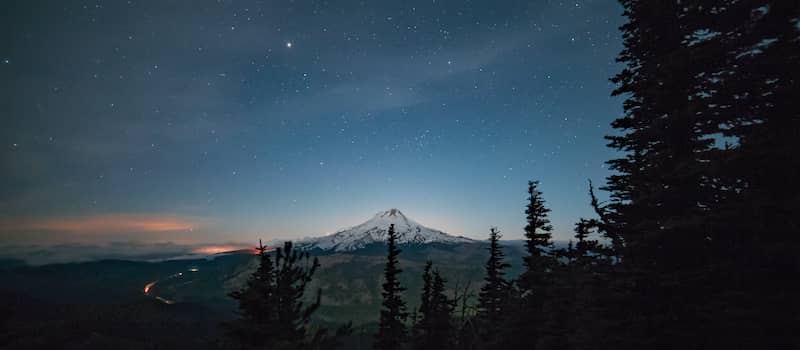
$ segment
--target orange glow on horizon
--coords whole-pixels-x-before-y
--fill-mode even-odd
[[[0,222],[0,231],[51,231],[97,233],[134,232],[162,232],[191,230],[199,224],[186,218],[170,215],[145,215],[115,214],[113,215],[102,215],[75,217],[60,217],[36,219],[21,221]]]
[[[255,251],[257,252],[257,250],[246,246],[234,245],[213,245],[211,246],[207,246],[195,249],[192,253],[210,255],[228,252],[246,250],[250,252]]]

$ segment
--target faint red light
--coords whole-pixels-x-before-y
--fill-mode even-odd
[[[156,280],[145,285],[144,290],[144,294],[148,296],[152,288],[156,283]]]

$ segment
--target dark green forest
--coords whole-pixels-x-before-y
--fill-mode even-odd
[[[606,163],[615,172],[597,190],[588,182],[586,198],[596,213],[574,224],[574,237],[566,249],[553,247],[546,195],[539,190],[537,181],[529,182],[525,232],[527,254],[521,262],[524,271],[513,279],[505,273],[509,265],[499,244],[500,231],[489,231],[489,260],[473,262],[485,265],[485,279],[473,314],[457,318],[457,311],[466,301],[463,295],[447,292],[448,277],[440,273],[434,260],[424,268],[422,290],[406,290],[397,279],[404,272],[397,258],[403,254],[390,229],[379,326],[372,342],[375,349],[794,349],[800,347],[800,322],[799,243],[800,191],[795,183],[800,177],[800,115],[798,111],[800,71],[800,3],[793,1],[648,1],[622,0],[628,22],[621,28],[625,45],[617,60],[625,67],[610,80],[616,85],[615,95],[624,97],[624,114],[612,122],[615,134],[607,136],[608,145],[620,155]],[[308,318],[319,304],[301,297],[318,263],[288,245],[274,254],[261,250],[261,267],[242,292],[233,294],[240,302],[243,317],[230,326],[231,346],[238,348],[333,348],[352,331],[346,326],[331,331],[312,326]],[[420,304],[412,308],[403,300],[409,293],[419,293]],[[606,193],[608,200],[599,201],[596,190]]]

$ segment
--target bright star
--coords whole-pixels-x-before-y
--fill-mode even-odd
[[[291,48],[292,46],[292,42],[287,42],[286,45],[287,48]]]

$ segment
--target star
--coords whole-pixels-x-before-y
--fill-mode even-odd
[[[288,48],[292,48],[293,43],[289,41],[290,42],[286,42],[286,47]]]

